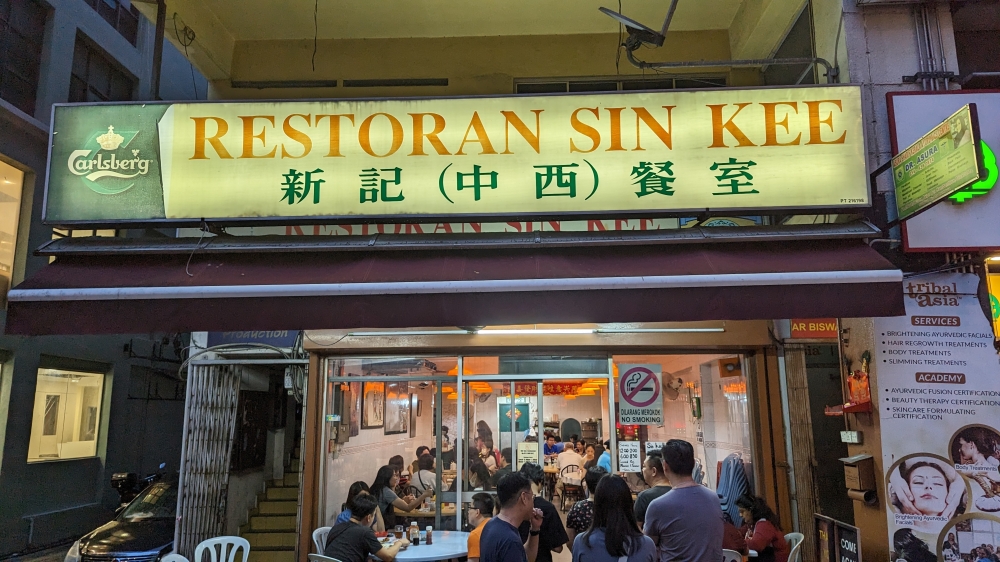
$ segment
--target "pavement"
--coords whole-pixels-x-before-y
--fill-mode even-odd
[[[65,544],[63,545],[47,549],[26,554],[18,554],[5,558],[0,556],[0,562],[63,562],[71,544]]]

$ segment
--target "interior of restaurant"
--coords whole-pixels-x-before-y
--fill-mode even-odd
[[[433,485],[438,492],[420,508],[397,514],[407,525],[412,518],[436,528],[454,528],[465,524],[455,504],[468,502],[476,491],[492,491],[492,484],[479,475],[481,460],[495,473],[504,449],[509,448],[514,468],[528,461],[543,463],[545,435],[554,434],[565,444],[574,436],[592,446],[608,442],[639,441],[643,459],[647,444],[679,438],[692,442],[698,462],[695,476],[707,487],[730,494],[753,490],[751,428],[747,398],[747,380],[740,354],[677,354],[549,356],[329,357],[325,360],[327,383],[324,465],[321,482],[321,520],[330,525],[342,509],[352,482],[363,481],[371,485],[377,470],[397,454],[405,460],[400,490],[406,492],[416,478],[413,465],[418,447],[427,446],[435,460]],[[663,425],[621,426],[610,413],[617,399],[613,386],[623,366],[644,365],[658,368],[662,374]],[[626,475],[635,493],[647,487],[639,470]],[[551,486],[560,477],[555,464],[545,470]],[[480,449],[470,466],[471,447]],[[461,478],[461,499],[455,491]]]

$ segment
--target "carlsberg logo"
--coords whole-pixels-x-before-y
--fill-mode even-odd
[[[124,192],[135,185],[135,178],[149,174],[151,159],[140,158],[141,149],[129,149],[129,146],[138,135],[138,131],[129,131],[115,132],[114,126],[109,126],[107,132],[95,136],[86,144],[84,149],[74,150],[68,158],[67,165],[71,173],[82,178],[85,184],[94,191],[101,194],[116,194]]]

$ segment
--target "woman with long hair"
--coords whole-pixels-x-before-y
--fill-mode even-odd
[[[336,519],[335,524],[338,524],[350,521],[352,515],[352,511],[350,507],[355,497],[364,494],[370,494],[369,486],[364,481],[356,481],[350,486],[347,498],[342,507],[342,511]],[[375,517],[372,525],[372,529],[377,532],[381,532],[385,531],[384,521],[380,510],[376,510]]]
[[[378,471],[376,477],[370,488],[370,492],[377,502],[386,526],[391,527],[396,525],[395,510],[410,511],[419,507],[424,499],[433,495],[434,489],[425,490],[420,496],[415,498],[409,494],[401,498],[394,491],[399,479],[398,473],[392,465],[384,465]]]
[[[566,517],[566,527],[569,540],[567,544],[572,552],[576,536],[590,528],[593,520],[594,512],[594,498],[596,489],[600,482],[608,473],[602,467],[594,466],[584,473],[583,483],[588,495],[586,499],[578,501],[572,506]]]
[[[785,539],[777,516],[763,498],[755,496],[743,496],[736,501],[739,513],[749,527],[746,536],[746,543],[748,548],[758,552],[757,562],[787,562],[790,554],[791,548]]]
[[[603,454],[604,450],[603,446],[599,444],[588,444],[586,447],[584,457],[585,461],[584,468],[586,470],[596,466],[601,455]]]
[[[656,547],[651,538],[643,535],[639,528],[633,512],[633,502],[630,488],[623,478],[616,475],[609,475],[599,480],[594,495],[594,513],[591,525],[585,533],[577,536],[573,542],[573,562],[656,562],[658,555]]]

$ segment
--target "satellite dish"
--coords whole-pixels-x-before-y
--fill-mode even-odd
[[[617,21],[625,27],[629,33],[629,40],[637,46],[640,43],[645,43],[657,47],[662,47],[665,37],[660,33],[619,13],[604,7],[600,7],[599,10]]]

